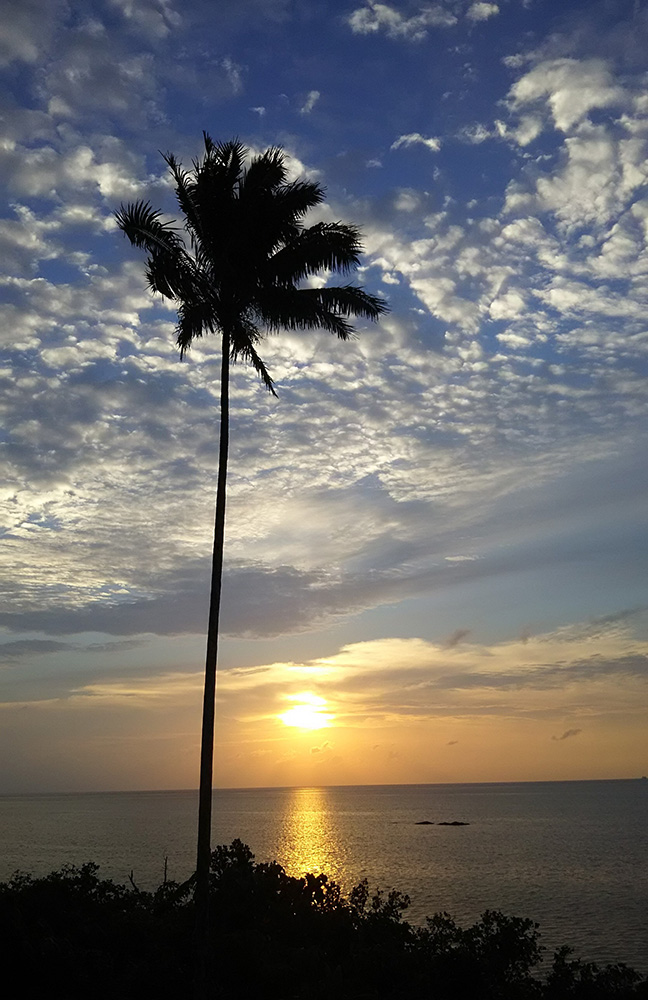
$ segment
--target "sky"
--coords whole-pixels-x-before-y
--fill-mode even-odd
[[[316,217],[361,226],[366,251],[356,281],[389,300],[390,312],[376,324],[360,322],[349,344],[320,331],[272,335],[260,347],[279,392],[274,400],[244,364],[234,371],[215,781],[229,787],[623,778],[648,773],[647,707],[648,617],[646,518],[648,230],[648,5],[645,0],[526,0],[413,2],[360,0],[3,0],[0,45],[0,236],[2,335],[2,599],[0,603],[0,792],[196,788],[218,433],[219,340],[205,337],[181,363],[174,345],[174,309],[146,289],[143,256],[118,231],[113,214],[122,202],[144,199],[178,220],[164,153],[172,150],[188,167],[201,150],[203,129],[219,142],[238,136],[254,154],[274,144],[284,148],[292,176],[305,176],[325,186],[327,199]]]

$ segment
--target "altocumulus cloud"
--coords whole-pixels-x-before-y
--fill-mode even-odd
[[[420,42],[426,38],[430,28],[447,28],[457,24],[457,18],[440,4],[430,5],[420,8],[419,12],[407,17],[391,5],[366,0],[365,6],[356,9],[349,15],[348,22],[353,32],[360,34],[369,34],[384,31],[389,38]]]

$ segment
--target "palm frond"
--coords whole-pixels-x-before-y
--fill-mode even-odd
[[[203,177],[211,178],[220,184],[231,189],[238,187],[242,174],[245,161],[249,152],[246,146],[237,138],[224,143],[215,144],[207,132],[203,132],[205,151],[204,159],[194,161],[194,172],[197,182]]]
[[[270,331],[277,332],[283,329],[294,330],[298,329],[321,328],[336,335],[339,339],[346,340],[352,335],[353,328],[348,319],[358,316],[374,319],[387,310],[387,305],[380,297],[370,295],[360,288],[353,286],[316,289],[275,288],[267,291],[259,303],[258,310],[259,317]]]
[[[279,216],[290,216],[296,220],[300,219],[310,210],[325,201],[325,193],[323,188],[315,182],[298,180],[286,184],[274,193],[274,202],[276,206],[276,211]]]
[[[195,285],[198,280],[194,260],[187,251],[184,242],[172,223],[161,221],[161,213],[155,210],[146,202],[136,202],[122,207],[114,214],[118,225],[133,245],[146,250],[149,254],[146,266],[146,275],[150,288],[168,298],[183,299]]]
[[[233,362],[242,359],[252,365],[270,393],[276,396],[277,394],[274,388],[274,383],[265,365],[258,354],[254,345],[262,338],[260,332],[253,322],[242,316],[232,327],[230,331],[230,357]]]
[[[153,209],[149,202],[139,201],[122,205],[114,214],[118,226],[134,246],[145,249],[150,252],[160,248],[166,251],[173,251],[184,249],[184,243],[173,222],[162,222],[162,212]]]
[[[194,250],[201,245],[202,234],[202,219],[195,200],[195,181],[193,175],[185,169],[172,153],[162,154],[170,169],[175,182],[176,196],[179,206],[185,218],[185,228],[190,235],[191,245]]]
[[[243,172],[239,185],[236,212],[240,242],[245,244],[245,254],[253,253],[258,260],[266,259],[284,245],[296,239],[302,231],[301,218],[324,199],[324,192],[317,183],[302,180],[286,182],[288,172],[285,162],[285,154],[281,148],[273,147],[260,156],[254,157],[248,168]]]
[[[359,230],[354,226],[336,223],[318,223],[302,231],[292,240],[277,250],[268,262],[269,275],[280,284],[295,284],[307,277],[325,270],[347,273],[358,266],[363,248]]]
[[[216,263],[223,254],[223,248],[241,228],[240,213],[237,208],[239,188],[243,172],[243,165],[248,152],[245,146],[237,140],[216,146],[205,132],[205,154],[203,158],[195,161],[190,183],[185,185],[179,195],[190,202],[190,225],[194,248],[201,244]]]
[[[152,291],[157,292],[168,298],[182,301],[196,294],[196,289],[201,283],[200,275],[197,273],[194,261],[184,249],[178,252],[160,247],[154,249],[150,254],[146,264],[146,276]]]
[[[361,286],[346,285],[342,286],[327,286],[317,289],[299,289],[297,295],[307,297],[316,297],[324,308],[333,310],[343,316],[350,317],[362,317],[374,321],[378,320],[380,316],[389,312],[389,305],[383,297],[366,292]]]
[[[201,338],[203,334],[203,315],[199,304],[191,302],[183,302],[178,310],[178,322],[176,328],[176,343],[180,351],[181,360],[192,345],[194,339]]]
[[[258,304],[258,314],[268,329],[274,332],[284,329],[294,330],[298,329],[321,328],[335,334],[339,339],[347,340],[354,329],[348,320],[354,316],[375,320],[382,314],[388,311],[388,305],[382,297],[371,295],[358,286],[347,285],[339,287],[326,287],[318,289],[274,288],[265,291]]]
[[[251,194],[244,191],[236,208],[240,226],[241,240],[256,253],[258,258],[267,261],[283,247],[296,242],[303,232],[302,216],[323,200],[323,192],[317,185],[305,182],[295,182],[270,191],[257,190]]]
[[[240,186],[240,197],[253,197],[259,193],[273,192],[285,184],[287,172],[283,150],[278,147],[270,147],[263,154],[253,157],[248,167],[242,174]]]

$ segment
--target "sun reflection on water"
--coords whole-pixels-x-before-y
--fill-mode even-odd
[[[349,875],[346,863],[346,852],[338,834],[334,811],[330,807],[328,789],[315,787],[293,788],[287,802],[279,848],[280,861],[289,875],[299,877],[308,872],[315,874],[325,873],[343,886],[347,883]]]

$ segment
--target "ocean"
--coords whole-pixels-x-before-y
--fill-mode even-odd
[[[578,957],[600,963],[625,962],[648,974],[648,780],[440,785],[364,786],[221,790],[214,793],[214,844],[228,844],[237,836],[251,847],[258,861],[278,860],[291,875],[325,872],[347,890],[366,877],[371,887],[398,888],[412,897],[405,919],[417,923],[443,909],[465,926],[487,908],[537,920],[548,955],[559,945],[570,944]],[[165,877],[181,881],[191,873],[194,861],[197,794],[192,791],[0,796],[0,880],[6,880],[17,870],[41,875],[68,863],[98,862],[101,876],[126,884],[131,872],[138,887],[151,890]]]

